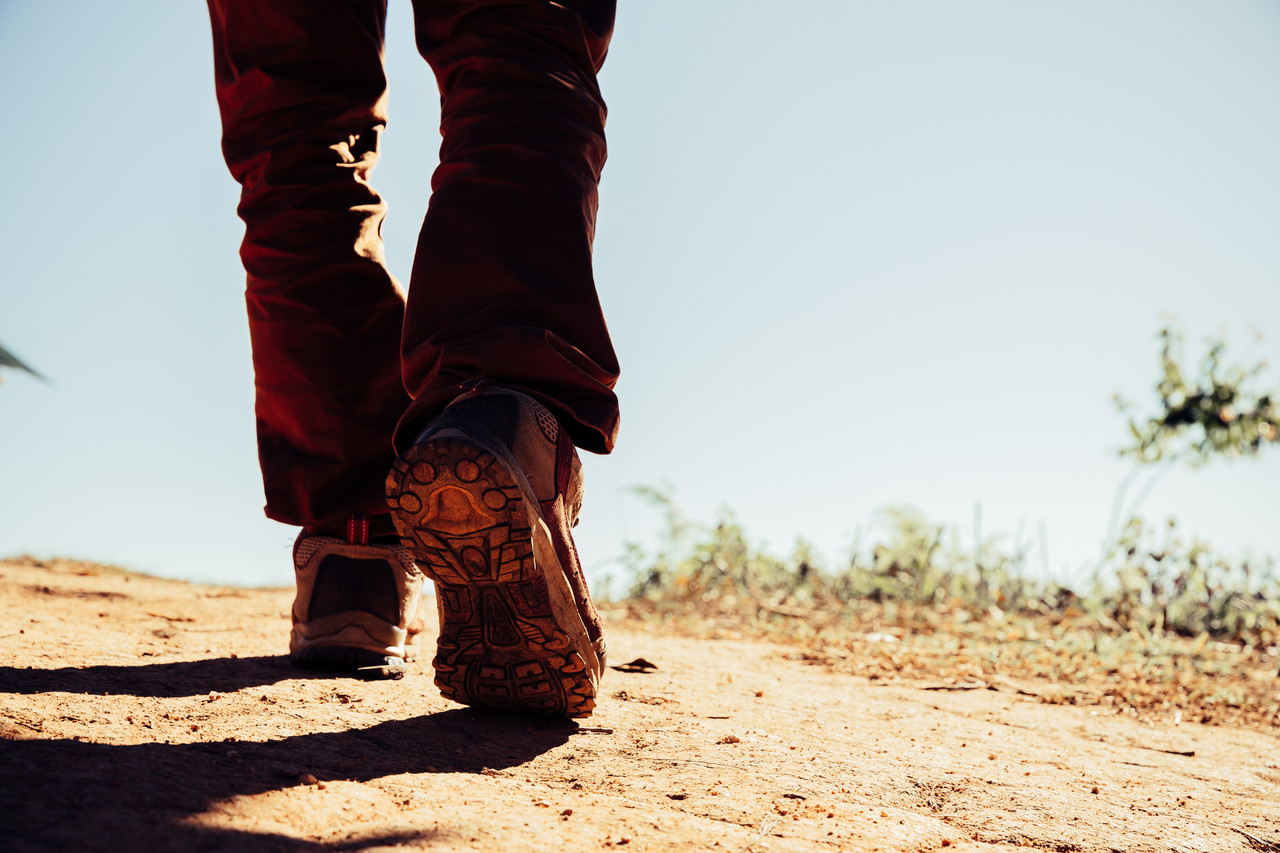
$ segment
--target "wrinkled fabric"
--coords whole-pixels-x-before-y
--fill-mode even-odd
[[[380,229],[387,205],[369,182],[388,117],[383,56],[386,0],[208,0],[213,30],[215,76],[226,162],[243,189],[238,211],[247,229],[241,246],[255,375],[258,443],[269,517],[295,525],[329,525],[351,512],[382,513],[382,482],[395,456],[394,435],[402,446],[470,380],[483,378],[527,392],[554,411],[578,447],[609,453],[616,439],[618,367],[596,293],[591,260],[600,173],[605,160],[605,108],[596,80],[613,28],[615,0],[414,0],[415,37],[440,86],[442,144],[430,204],[419,238],[407,299],[386,267]]]

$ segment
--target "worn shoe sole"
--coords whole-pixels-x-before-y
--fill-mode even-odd
[[[577,717],[590,715],[595,703],[596,679],[587,663],[595,654],[541,514],[526,481],[513,467],[465,434],[447,428],[403,453],[387,477],[387,498],[400,538],[412,549],[419,566],[435,583],[441,624],[435,666],[435,682],[444,696],[460,703],[511,711]]]

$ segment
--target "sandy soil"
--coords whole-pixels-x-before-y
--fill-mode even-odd
[[[616,616],[610,632],[612,663],[641,657],[658,665],[651,673],[609,671],[595,716],[576,722],[492,715],[464,709],[438,697],[425,661],[401,681],[373,683],[305,674],[283,659],[292,591],[193,586],[81,563],[0,562],[0,850],[297,850],[556,850],[894,851],[1039,849],[1059,851],[1280,851],[1280,739],[1262,730],[1138,719],[1095,707],[1046,704],[1010,684],[997,689],[953,690],[929,681],[883,685],[804,660],[791,647],[663,635]]]

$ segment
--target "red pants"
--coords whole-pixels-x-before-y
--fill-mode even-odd
[[[611,451],[617,431],[616,361],[595,290],[591,259],[600,172],[605,159],[605,108],[595,80],[612,32],[615,0],[414,0],[416,40],[440,84],[443,142],[428,212],[419,237],[407,301],[385,266],[380,230],[386,204],[369,183],[386,119],[386,84],[382,59],[386,0],[209,0],[225,160],[243,190],[238,210],[247,227],[241,253],[247,275],[247,300],[255,372],[258,439],[269,517],[295,525],[326,526],[354,511],[383,513],[382,485],[395,451],[451,400],[468,379],[487,378],[533,395],[554,410],[579,446],[598,453]]]

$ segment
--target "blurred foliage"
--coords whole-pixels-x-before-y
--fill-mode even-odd
[[[721,638],[761,637],[800,647],[790,657],[883,685],[922,680],[941,690],[1006,690],[1050,704],[1090,705],[1150,723],[1227,723],[1280,732],[1280,706],[1276,692],[1280,651],[1280,591],[1273,561],[1231,562],[1215,555],[1203,542],[1182,537],[1171,523],[1158,530],[1136,521],[1128,525],[1083,596],[1054,582],[1029,579],[1024,567],[1026,545],[987,539],[976,554],[959,549],[957,532],[931,522],[913,508],[893,507],[880,512],[869,543],[834,570],[823,567],[808,544],[799,540],[789,558],[780,558],[750,544],[733,515],[725,510],[711,526],[693,523],[676,509],[669,493],[646,489],[646,495],[678,522],[653,554],[633,544],[628,555],[636,581],[622,609],[604,607],[611,618],[631,618],[668,631]]]
[[[1185,636],[1205,635],[1255,645],[1280,644],[1280,591],[1274,558],[1230,560],[1213,553],[1208,544],[1197,538],[1181,535],[1173,518],[1168,519],[1163,530],[1134,517],[1122,532],[1104,569],[1106,581],[1099,577],[1098,590],[1092,598],[1121,629],[1160,632],[1169,631]]]
[[[1133,475],[1121,484],[1102,556],[1079,592],[1051,580],[1032,578],[1026,563],[1034,543],[996,536],[962,547],[959,531],[933,522],[911,506],[890,506],[877,513],[866,543],[856,542],[845,564],[826,567],[803,539],[785,559],[752,545],[733,513],[723,509],[714,524],[698,524],[678,509],[669,489],[637,489],[666,516],[666,531],[655,552],[629,543],[624,562],[635,581],[626,604],[629,615],[697,633],[765,636],[808,645],[800,658],[878,681],[924,677],[958,686],[940,689],[1003,689],[1001,679],[1033,676],[1054,683],[1054,691],[1031,692],[1043,701],[1098,704],[1148,720],[1226,721],[1280,730],[1280,709],[1274,686],[1280,652],[1280,580],[1275,559],[1227,559],[1198,538],[1183,535],[1172,518],[1162,526],[1149,524],[1136,514],[1142,499],[1175,462],[1197,466],[1217,457],[1253,457],[1277,437],[1275,393],[1259,393],[1252,386],[1265,368],[1225,365],[1225,343],[1213,339],[1193,379],[1183,367],[1181,334],[1166,327],[1159,332],[1162,343],[1158,414],[1128,420],[1133,443],[1121,451],[1138,464]],[[1163,462],[1120,526],[1125,491],[1139,469]]]
[[[1196,374],[1186,367],[1183,333],[1167,325],[1159,331],[1161,376],[1155,387],[1159,403],[1155,414],[1143,417],[1134,414],[1135,406],[1117,395],[1114,399],[1121,412],[1129,415],[1128,427],[1132,441],[1120,453],[1141,463],[1183,462],[1196,467],[1218,457],[1253,457],[1265,446],[1280,439],[1277,403],[1280,391],[1260,391],[1254,387],[1267,366],[1264,361],[1249,367],[1226,363],[1227,345],[1221,337],[1210,338]]]
[[[1160,532],[1137,518],[1129,523],[1101,566],[1096,568],[1084,594],[1055,582],[1030,578],[1025,566],[1030,543],[987,539],[976,552],[960,548],[958,532],[933,523],[912,507],[889,507],[879,512],[870,545],[856,550],[846,564],[833,570],[822,565],[807,542],[799,540],[789,558],[778,557],[751,545],[738,521],[726,510],[713,525],[699,525],[682,516],[668,492],[647,489],[642,493],[665,512],[670,524],[655,554],[631,543],[625,559],[635,581],[628,599],[659,609],[679,609],[699,616],[732,615],[766,626],[778,619],[800,618],[827,624],[868,602],[964,610],[973,619],[1002,619],[1010,613],[1086,617],[1104,632],[1197,635],[1262,647],[1280,644],[1280,584],[1274,559],[1232,561],[1213,553],[1205,542],[1180,535],[1172,518]]]

